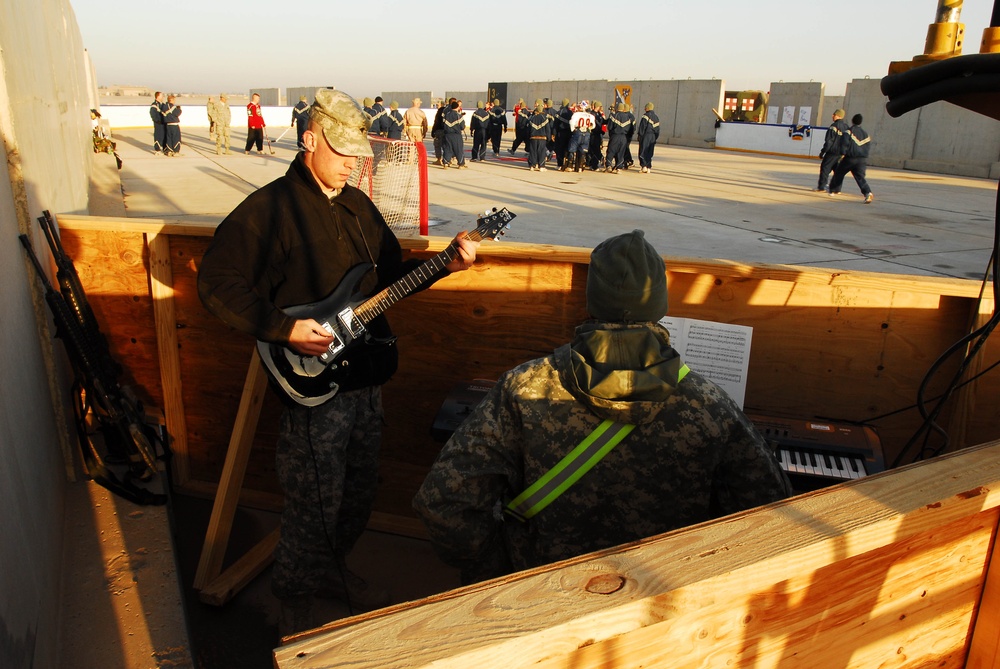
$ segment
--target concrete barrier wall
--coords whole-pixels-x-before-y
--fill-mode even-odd
[[[848,122],[854,114],[861,113],[864,117],[863,127],[873,136],[872,154],[869,162],[873,165],[996,179],[1000,178],[1000,122],[946,102],[936,102],[907,113],[898,118],[891,118],[885,110],[885,98],[880,89],[880,81],[872,79],[856,79],[848,84],[845,105]]]
[[[0,153],[7,169],[0,181],[0,310],[4,316],[0,334],[0,371],[6,392],[0,393],[0,643],[0,667],[58,667],[59,606],[65,485],[68,470],[60,446],[68,448],[69,427],[60,419],[48,387],[49,371],[64,378],[55,382],[61,389],[70,387],[60,368],[46,364],[46,351],[53,352],[51,331],[40,336],[35,313],[45,314],[44,303],[33,303],[38,279],[28,268],[16,235],[27,230],[46,265],[50,254],[34,220],[44,211],[86,213],[93,151],[89,108],[97,93],[87,89],[89,65],[69,0],[4,1],[0,26]]]
[[[432,100],[432,93],[429,89],[422,91],[395,91],[383,92],[382,94],[386,102],[386,108],[394,100],[398,102],[400,110],[404,111],[410,107],[414,98],[419,97],[424,105],[428,108],[431,104]]]
[[[830,125],[826,120],[829,114],[824,111],[824,100],[825,88],[823,84],[818,82],[796,83],[776,82],[771,84],[771,89],[768,102],[768,111],[767,122],[776,124],[817,125]],[[787,108],[791,108],[793,116],[792,121],[785,121],[783,112]]]

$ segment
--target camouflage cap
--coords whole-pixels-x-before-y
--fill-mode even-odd
[[[394,110],[398,110],[398,106],[399,106],[397,101],[394,100],[390,102],[390,109]]]
[[[569,98],[564,98],[562,101],[562,106],[569,106],[571,101],[570,100]]]
[[[652,102],[647,102],[644,108],[646,111],[650,111],[654,109],[654,103]]]
[[[493,101],[493,104],[496,105],[500,105],[501,103],[499,98],[495,98]]]
[[[315,100],[310,109],[310,121],[322,127],[324,136],[331,147],[338,153],[348,156],[374,156],[367,134],[372,122],[353,98],[340,91],[328,89],[318,89]]]

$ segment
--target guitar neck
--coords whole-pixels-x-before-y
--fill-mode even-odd
[[[365,301],[354,310],[354,314],[366,325],[372,320],[383,313],[400,300],[407,297],[432,280],[453,260],[458,256],[458,245],[454,241],[442,251],[423,263],[403,277]],[[473,241],[480,241],[484,238],[478,229],[467,233],[467,238]]]

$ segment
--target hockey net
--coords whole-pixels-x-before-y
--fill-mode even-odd
[[[423,144],[404,140],[397,140],[369,135],[374,157],[361,157],[347,182],[369,195],[394,233],[401,235],[427,235],[429,218],[427,160],[427,153]]]

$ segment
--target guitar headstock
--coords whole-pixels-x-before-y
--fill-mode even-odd
[[[500,236],[504,235],[511,220],[517,216],[509,211],[506,207],[498,210],[494,207],[491,212],[487,212],[477,219],[477,227],[475,231],[469,233],[469,237],[475,240],[490,239],[496,240]]]

